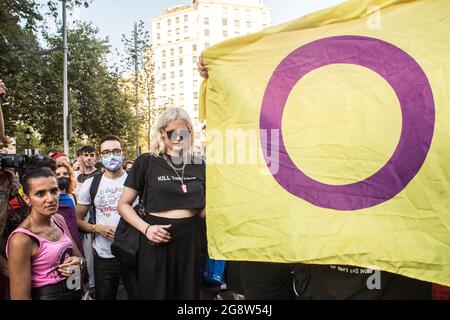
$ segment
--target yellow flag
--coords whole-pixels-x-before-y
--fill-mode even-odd
[[[376,268],[431,282],[450,286],[450,0],[356,0],[253,34],[229,40],[209,48],[203,54],[210,78],[202,86],[203,113],[207,120],[207,224],[210,255],[217,259],[352,265]]]

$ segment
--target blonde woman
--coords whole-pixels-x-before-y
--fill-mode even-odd
[[[201,283],[200,249],[201,244],[200,217],[204,217],[205,199],[205,164],[201,159],[193,157],[191,153],[194,136],[192,121],[183,108],[171,107],[161,114],[153,130],[152,137],[151,152],[140,156],[136,159],[126,181],[118,206],[118,211],[125,220],[141,232],[139,254],[137,262],[138,299],[198,299]],[[131,206],[139,194],[143,195],[142,205],[146,211],[142,219]]]

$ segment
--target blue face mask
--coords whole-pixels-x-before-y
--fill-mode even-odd
[[[110,171],[115,171],[119,170],[122,166],[123,162],[123,160],[122,156],[109,155],[111,156],[103,157],[102,159],[102,163],[105,168]]]

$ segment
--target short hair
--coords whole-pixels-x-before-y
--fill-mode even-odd
[[[170,122],[176,120],[183,120],[186,124],[190,132],[189,148],[192,149],[194,142],[194,127],[191,119],[189,115],[183,108],[179,107],[169,107],[160,115],[152,129],[151,138],[150,152],[156,155],[160,155],[166,153],[166,147],[164,141],[162,137],[162,133],[169,123]]]
[[[86,145],[84,146],[77,151],[77,155],[77,156],[81,156],[84,153],[90,153],[95,152],[95,148],[94,147],[89,145]],[[80,153],[79,155],[78,153],[79,151]]]
[[[101,139],[99,146],[99,151],[101,151],[101,145],[106,141],[117,141],[122,145],[121,141],[118,136],[110,134],[105,136]]]
[[[30,184],[31,180],[39,178],[45,178],[54,177],[56,180],[56,176],[54,172],[47,168],[35,168],[37,169],[33,169],[26,171],[22,178],[22,184],[23,190],[26,195],[29,195],[30,189]]]

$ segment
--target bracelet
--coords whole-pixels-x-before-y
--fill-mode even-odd
[[[84,259],[80,257],[79,256],[80,262],[80,270],[82,270],[83,269]]]
[[[96,224],[93,224],[93,233],[96,234]]]
[[[148,224],[145,230],[144,234],[146,237],[146,234],[150,226],[150,224]]]

